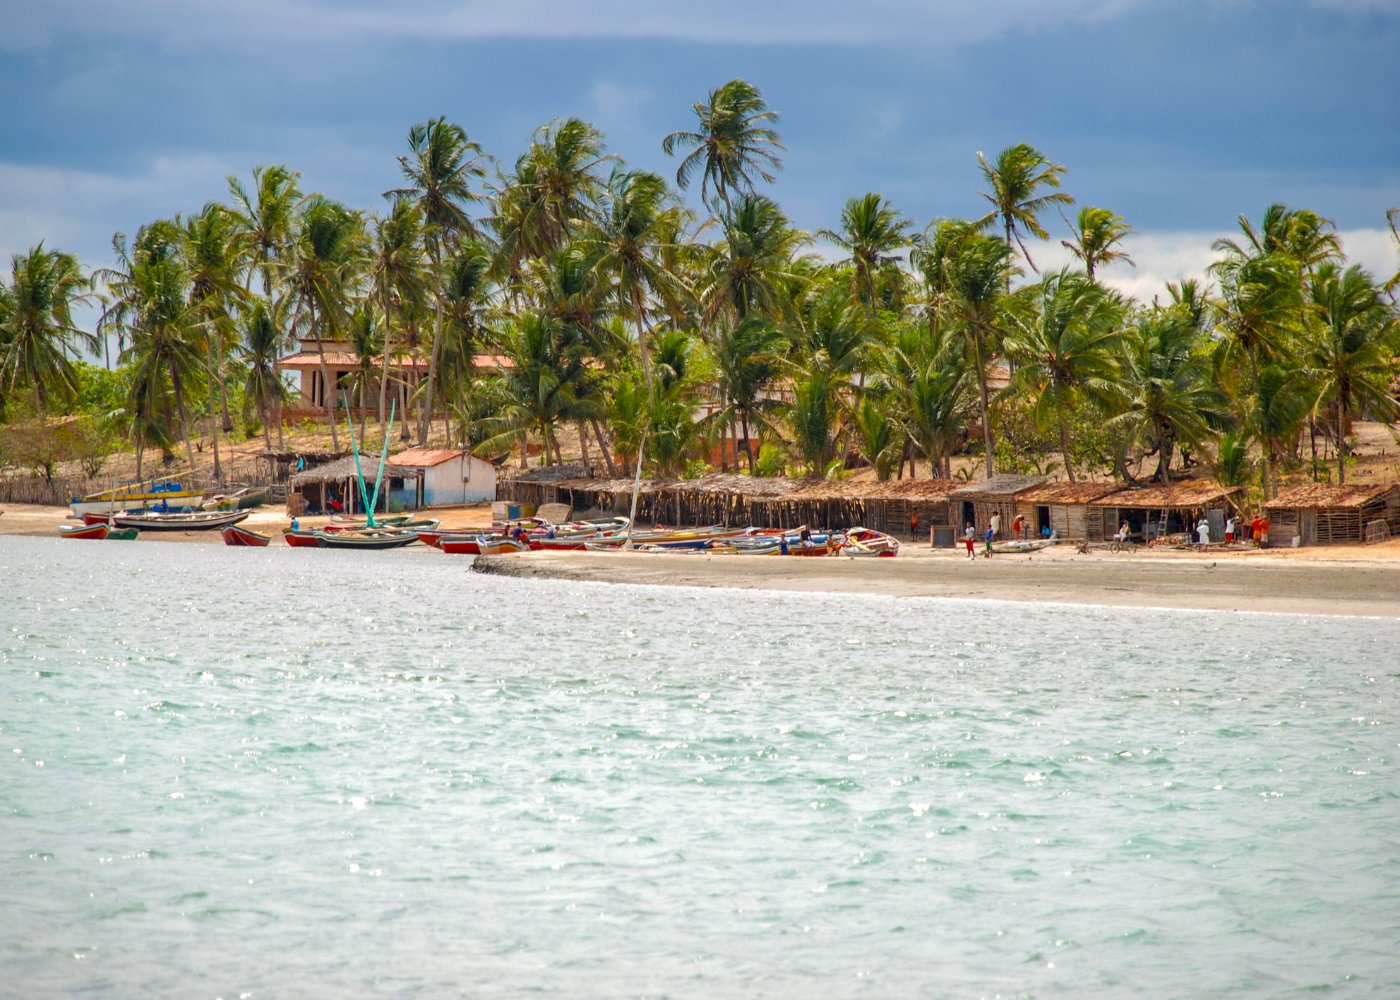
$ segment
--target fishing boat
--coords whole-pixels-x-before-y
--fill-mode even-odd
[[[447,554],[460,554],[475,555],[480,554],[480,534],[455,534],[441,534],[437,548]]]
[[[895,557],[899,550],[899,541],[886,533],[859,526],[855,526],[845,531],[845,540],[840,550],[840,554],[852,557]]]
[[[247,511],[198,511],[185,513],[165,513],[149,512],[134,514],[84,515],[84,520],[90,524],[97,521],[111,524],[120,528],[136,528],[141,530],[168,531],[212,530],[242,521],[250,515]]]
[[[993,542],[992,549],[994,553],[1013,554],[1035,552],[1049,547],[1056,543],[1053,539],[1028,539],[1026,540],[1009,540]]]
[[[368,519],[359,517],[339,516],[332,516],[322,530],[333,533],[364,530],[371,527]],[[384,517],[375,517],[374,526],[404,526],[412,517],[408,514],[403,514]]]
[[[107,538],[110,530],[108,523],[104,520],[96,523],[78,525],[62,524],[56,527],[61,538],[101,540]]]
[[[205,497],[203,490],[184,490],[180,483],[169,480],[150,480],[72,498],[69,507],[75,516],[82,517],[90,513],[108,514],[129,511],[139,511],[158,507],[168,511],[197,510]]]
[[[283,530],[283,536],[287,545],[291,547],[305,547],[312,548],[319,547],[317,538],[318,532],[312,529],[296,529],[288,527]]]
[[[121,528],[110,528],[110,526],[105,540],[136,540],[140,535],[139,529],[133,527]]]
[[[240,547],[267,547],[271,540],[271,536],[250,530],[238,524],[230,524],[222,528],[221,533],[224,543],[229,546]]]
[[[256,508],[269,501],[270,493],[270,487],[246,487],[230,494],[218,494],[205,501],[202,505],[202,510],[239,510]]]
[[[502,536],[493,537],[479,536],[477,540],[478,555],[501,555],[529,551],[530,547],[528,543]]]
[[[417,540],[417,533],[411,530],[387,528],[383,529],[369,529],[359,532],[340,531],[336,532],[316,531],[316,545],[322,548],[378,550],[397,548],[411,544]]]

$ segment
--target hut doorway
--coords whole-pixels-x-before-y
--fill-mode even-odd
[[[975,513],[975,506],[973,502],[964,500],[961,505],[962,514],[961,521],[962,525],[972,524],[975,526],[976,522]]]
[[[1045,505],[1040,505],[1036,507],[1036,522],[1035,529],[1038,534],[1048,528],[1053,530],[1050,507]]]

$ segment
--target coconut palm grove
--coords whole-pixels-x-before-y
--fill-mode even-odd
[[[805,233],[764,190],[784,167],[779,118],[754,85],[736,78],[676,114],[674,132],[656,138],[676,165],[669,177],[630,168],[595,126],[573,117],[540,125],[521,152],[483,150],[461,124],[438,118],[410,126],[402,149],[384,151],[384,202],[354,207],[325,198],[292,165],[261,164],[186,212],[113,235],[111,260],[88,274],[74,255],[44,243],[14,257],[0,284],[0,461],[14,473],[52,477],[63,468],[98,476],[116,453],[132,453],[138,474],[220,475],[221,444],[260,439],[269,451],[311,427],[343,451],[348,429],[371,446],[391,435],[470,448],[480,455],[526,465],[583,462],[612,475],[695,476],[717,468],[754,475],[921,477],[1026,472],[1135,481],[1205,475],[1268,499],[1283,479],[1346,482],[1356,421],[1396,422],[1400,384],[1400,274],[1371,274],[1348,262],[1331,221],[1306,205],[1242,205],[1237,234],[1215,242],[1215,262],[1206,278],[1167,284],[1148,301],[1134,301],[1104,285],[1104,274],[1133,265],[1123,245],[1132,220],[1075,198],[1072,167],[1021,141],[968,161],[965,216],[916,220],[876,191],[851,192],[835,229]],[[1067,247],[1074,265],[1050,271],[1035,260],[1047,239]],[[283,362],[300,355],[303,392]],[[1376,206],[1396,237],[1397,209]]]

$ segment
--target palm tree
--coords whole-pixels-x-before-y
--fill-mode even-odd
[[[280,352],[282,323],[270,313],[268,305],[258,298],[243,319],[244,345],[242,349],[242,358],[247,367],[244,383],[245,420],[248,408],[254,409],[263,428],[265,443],[270,452],[271,444],[269,424],[274,415],[280,412],[280,402],[287,391],[278,373],[277,361]]]
[[[183,224],[181,251],[190,280],[190,306],[205,336],[208,400],[213,451],[213,475],[218,480],[222,474],[219,447],[219,421],[215,419],[216,404],[222,408],[222,430],[227,433],[234,429],[224,389],[224,363],[231,346],[234,326],[229,307],[247,296],[239,280],[246,239],[233,214],[222,205],[211,202]]]
[[[891,415],[895,404],[890,400],[872,392],[862,397],[850,413],[850,426],[861,452],[871,464],[879,482],[887,482],[902,463],[905,446],[904,435],[898,423]]]
[[[1283,352],[1286,340],[1298,323],[1303,302],[1301,276],[1296,260],[1281,251],[1270,251],[1260,255],[1244,257],[1228,256],[1212,265],[1212,269],[1222,282],[1220,307],[1224,336],[1222,362],[1229,362],[1242,349],[1246,354],[1253,379],[1257,380],[1261,364],[1271,362]],[[1222,241],[1217,241],[1215,249],[1221,249]]]
[[[502,333],[501,348],[512,365],[496,379],[494,391],[498,393],[499,403],[494,417],[485,422],[489,436],[482,446],[490,448],[519,442],[524,466],[527,438],[531,430],[537,431],[543,444],[545,464],[552,464],[559,453],[554,431],[556,425],[575,416],[580,403],[575,391],[577,381],[573,367],[577,364],[564,349],[558,322],[537,313],[525,313],[508,323]]]
[[[1354,412],[1358,410],[1368,411],[1381,421],[1392,422],[1400,411],[1392,384],[1400,370],[1390,342],[1396,331],[1397,321],[1368,274],[1355,265],[1343,271],[1336,264],[1326,263],[1319,267],[1309,291],[1316,321],[1310,330],[1306,365],[1315,379],[1316,407],[1331,407],[1337,457],[1338,483],[1345,483],[1346,438]]]
[[[740,195],[731,221],[724,223],[724,236],[720,243],[710,250],[700,297],[706,322],[711,322],[723,312],[739,324],[754,310],[776,318],[790,311],[791,301],[788,291],[790,284],[803,279],[793,268],[794,258],[808,241],[806,234],[791,227],[781,209],[768,197],[751,193]]]
[[[247,254],[249,267],[247,278],[250,289],[254,272],[261,274],[264,300],[272,303],[274,283],[291,242],[296,210],[302,199],[298,186],[299,174],[279,165],[257,167],[253,171],[255,195],[251,196],[233,175],[227,178],[234,200],[233,217],[247,238],[243,248]],[[273,398],[277,410],[270,415],[277,428],[279,447],[284,445],[283,421],[281,415],[282,393]],[[283,331],[278,329],[278,349],[274,353],[274,371],[280,381],[280,354]]]
[[[989,163],[981,152],[977,153],[980,168],[991,190],[980,194],[992,205],[992,210],[977,223],[983,226],[995,220],[1000,222],[1008,247],[1014,239],[1032,270],[1036,268],[1022,240],[1022,230],[1043,240],[1049,237],[1039,221],[1040,214],[1051,206],[1073,204],[1073,198],[1066,193],[1057,190],[1044,194],[1038,193],[1047,188],[1059,189],[1065,168],[1050,161],[1043,153],[1026,143],[1019,143],[1000,152],[994,163]]]
[[[953,332],[964,340],[970,348],[966,356],[976,376],[979,390],[979,409],[984,442],[986,475],[989,479],[994,473],[994,445],[990,417],[990,396],[988,384],[988,369],[999,350],[1004,308],[1003,292],[1015,271],[1012,247],[1000,239],[979,234],[964,234],[950,245],[949,254],[943,265],[946,284],[947,313]]]
[[[1176,444],[1197,446],[1205,442],[1224,415],[1224,399],[1214,383],[1208,351],[1189,305],[1178,303],[1166,308],[1155,308],[1140,315],[1125,331],[1125,350],[1117,385],[1120,412],[1110,420],[1110,425],[1125,432],[1128,443],[1143,442],[1159,455],[1155,478],[1170,483],[1170,465]]]
[[[788,408],[788,422],[795,446],[811,474],[825,477],[833,461],[836,442],[835,428],[837,421],[839,402],[836,386],[830,372],[815,370],[794,382],[792,402]]]
[[[1333,223],[1306,209],[1294,210],[1280,203],[1273,203],[1267,207],[1260,225],[1257,229],[1245,215],[1239,215],[1238,222],[1244,242],[1226,238],[1215,241],[1213,248],[1235,262],[1277,253],[1291,258],[1300,271],[1310,273],[1320,264],[1341,259],[1341,249]]]
[[[346,339],[356,361],[343,380],[343,388],[357,399],[361,411],[360,424],[360,441],[364,443],[367,414],[367,398],[368,390],[376,375],[375,357],[383,348],[383,333],[371,308],[365,302],[351,314],[345,326]]]
[[[915,327],[905,327],[881,357],[877,382],[892,416],[902,424],[904,434],[930,463],[930,476],[948,475],[951,452],[963,429],[963,416],[967,402],[968,370],[946,325],[932,327],[931,337]],[[914,455],[910,454],[911,476],[914,472]]]
[[[97,277],[105,282],[113,299],[100,322],[105,327],[116,327],[128,342],[119,363],[132,366],[128,405],[138,448],[138,478],[140,474],[142,444],[152,439],[166,451],[171,421],[170,407],[174,406],[192,474],[196,468],[189,436],[186,398],[205,370],[202,323],[189,299],[190,279],[178,252],[182,231],[173,221],[161,220],[139,230],[129,255],[123,235],[114,237],[120,267],[99,271]]]
[[[371,276],[384,320],[384,338],[378,401],[378,414],[381,436],[387,436],[387,396],[390,379],[390,362],[395,353],[394,334],[396,314],[404,304],[421,304],[425,290],[425,275],[422,265],[423,231],[421,210],[416,202],[405,199],[394,201],[389,216],[375,220]]]
[[[421,208],[425,225],[425,242],[433,267],[433,284],[437,305],[419,437],[420,445],[426,443],[434,402],[434,392],[442,330],[443,301],[440,283],[444,249],[463,236],[477,237],[477,229],[465,212],[465,205],[477,197],[470,189],[471,178],[485,176],[481,146],[469,139],[464,129],[440,117],[411,127],[408,138],[410,155],[397,158],[407,186],[386,192],[386,198],[414,200]]]
[[[886,199],[876,193],[868,193],[863,196],[849,199],[842,209],[840,230],[821,230],[820,235],[830,240],[849,255],[842,263],[852,267],[856,298],[865,306],[868,317],[873,320],[876,312],[877,292],[876,281],[890,270],[900,258],[902,251],[913,244],[913,237],[906,231],[914,223],[901,215]]]
[[[10,284],[0,281],[0,375],[5,395],[13,395],[20,387],[31,391],[37,412],[46,412],[48,400],[71,401],[78,392],[77,375],[66,353],[76,345],[95,352],[101,348],[99,338],[74,326],[72,306],[89,301],[88,284],[74,255],[56,251],[46,251],[41,243],[26,255],[13,255]]]
[[[1265,498],[1277,494],[1279,478],[1278,464],[1282,457],[1297,440],[1309,410],[1308,387],[1305,374],[1289,370],[1279,364],[1268,364],[1259,371],[1249,426],[1263,450]]]
[[[318,195],[307,199],[298,215],[293,242],[284,265],[288,274],[290,294],[297,310],[297,321],[305,321],[317,346],[323,399],[331,429],[333,447],[339,451],[335,414],[335,387],[331,384],[325,362],[323,331],[335,329],[345,315],[352,290],[365,259],[366,238],[361,216],[342,205]]]
[[[1071,482],[1076,481],[1069,445],[1069,418],[1083,400],[1105,404],[1113,394],[1118,371],[1118,341],[1122,307],[1119,299],[1096,284],[1090,277],[1063,271],[1043,277],[1036,291],[1036,307],[1025,316],[1013,315],[1005,344],[1006,353],[1017,362],[1015,385],[1035,397],[1033,417],[1040,430],[1057,425],[1066,474]]]
[[[539,127],[528,150],[516,162],[514,173],[497,191],[497,208],[493,222],[501,244],[501,253],[507,273],[518,274],[527,258],[547,257],[570,241],[581,223],[590,217],[603,184],[597,168],[616,157],[604,153],[603,135],[595,126],[574,117]]]
[[[470,395],[475,369],[475,355],[482,336],[483,321],[490,285],[491,254],[479,243],[464,243],[455,250],[444,265],[444,291],[445,307],[443,349],[439,374],[444,397],[454,408]]]
[[[768,109],[757,88],[739,78],[709,93],[707,102],[692,105],[699,123],[697,130],[672,132],[663,139],[662,149],[666,155],[673,155],[678,148],[691,150],[681,161],[676,175],[679,186],[685,189],[696,172],[701,171],[701,198],[708,201],[708,190],[712,185],[725,207],[726,222],[733,218],[731,192],[754,189],[754,174],[771,184],[782,163],[776,152],[785,150],[773,125],[778,121],[778,114]]]
[[[663,180],[651,172],[613,170],[606,186],[601,217],[580,236],[579,247],[592,259],[594,271],[601,283],[614,289],[620,311],[629,311],[636,327],[644,378],[650,380],[651,372],[647,322],[648,300],[653,295],[664,297],[673,291],[676,281],[660,260],[674,231],[670,224],[678,209],[672,204]]]
[[[710,344],[721,408],[712,416],[721,429],[732,428],[736,419],[741,425],[749,471],[752,475],[755,460],[751,439],[751,425],[770,428],[772,415],[778,408],[778,401],[769,391],[783,371],[782,352],[789,342],[787,335],[763,316],[751,315],[736,324],[723,324],[715,330]],[[723,468],[728,469],[727,442],[731,434],[722,435],[721,457]]]
[[[1124,219],[1107,209],[1084,205],[1079,211],[1074,228],[1073,240],[1061,240],[1062,244],[1083,264],[1090,281],[1095,279],[1097,269],[1117,261],[1122,261],[1132,266],[1136,266],[1131,257],[1120,248],[1123,241],[1133,231]]]

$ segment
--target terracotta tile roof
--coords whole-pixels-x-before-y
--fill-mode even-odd
[[[1078,505],[1085,504],[1121,490],[1123,484],[1111,482],[1054,482],[1031,488],[1017,495],[1016,499],[1021,502],[1043,505]]]
[[[1093,501],[1089,505],[1099,507],[1142,509],[1179,509],[1200,507],[1212,503],[1221,502],[1243,491],[1238,488],[1225,488],[1213,482],[1203,481],[1185,481],[1171,484],[1153,484],[1114,492]]]
[[[1357,508],[1382,497],[1391,490],[1400,490],[1400,486],[1392,484],[1352,484],[1341,485],[1321,484],[1309,484],[1286,491],[1265,504],[1266,508],[1289,509],[1320,508]]]
[[[466,453],[461,449],[438,449],[418,448],[408,450],[389,457],[386,464],[398,467],[433,467],[460,457]]]

